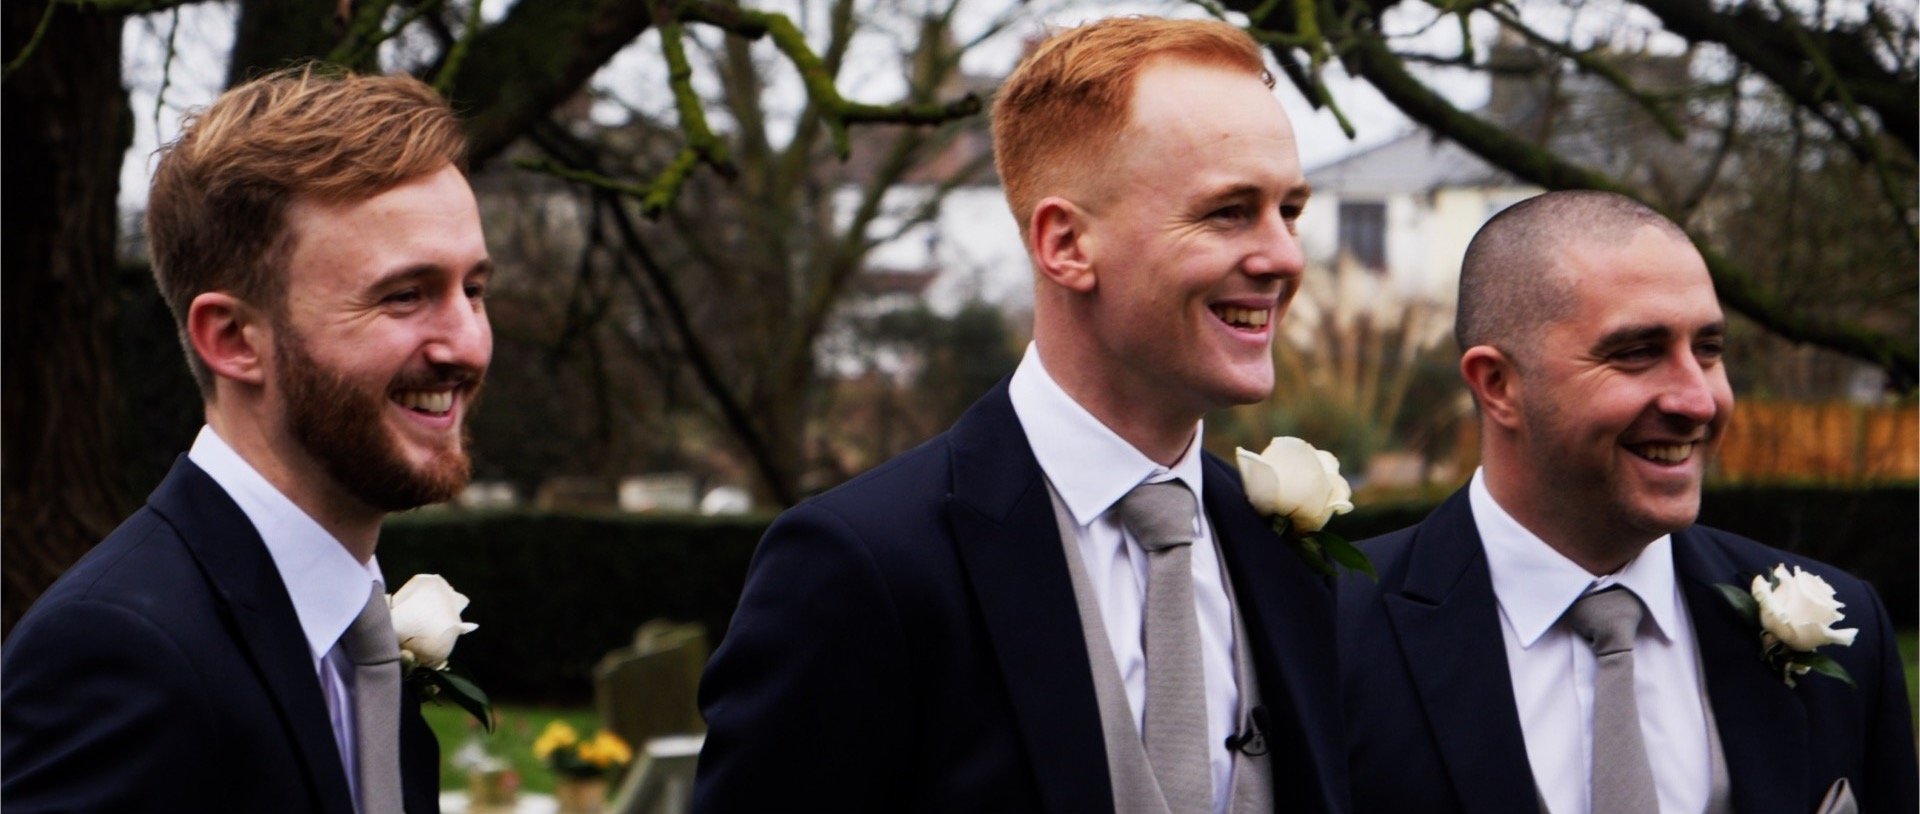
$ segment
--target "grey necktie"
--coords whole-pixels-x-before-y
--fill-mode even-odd
[[[341,640],[341,646],[355,666],[353,697],[355,709],[356,746],[361,814],[397,814],[403,810],[399,764],[400,655],[385,594],[379,584],[373,584],[368,601]]]
[[[1642,604],[1630,590],[1615,588],[1585,595],[1567,613],[1572,629],[1591,644],[1597,660],[1593,710],[1591,814],[1645,814],[1658,811],[1657,795],[1640,721],[1634,687],[1633,649],[1635,633],[1643,613]]]
[[[1191,560],[1196,507],[1192,493],[1179,482],[1140,484],[1118,503],[1119,519],[1149,556],[1145,611],[1146,688],[1143,739],[1147,757],[1172,813],[1212,811],[1212,781],[1207,742],[1208,735],[1200,635],[1193,594]]]

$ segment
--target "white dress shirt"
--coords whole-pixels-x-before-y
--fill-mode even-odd
[[[383,585],[376,558],[363,565],[340,542],[264,478],[209,426],[203,426],[187,457],[210,476],[242,510],[261,537],[289,595],[312,658],[319,685],[325,699],[352,798],[358,808],[359,797],[351,665],[338,642],[365,606],[374,585]]]
[[[1710,756],[1697,644],[1674,571],[1671,536],[1659,537],[1618,572],[1597,578],[1547,545],[1499,506],[1485,486],[1483,471],[1476,471],[1469,487],[1470,506],[1487,555],[1516,702],[1528,756],[1539,791],[1551,814],[1587,814],[1590,810],[1592,722],[1597,663],[1589,644],[1560,620],[1575,601],[1588,592],[1618,585],[1633,591],[1647,609],[1634,639],[1634,690],[1641,724],[1662,814],[1698,814],[1706,809],[1710,792]]]
[[[1179,481],[1188,487],[1196,501],[1196,535],[1191,560],[1194,593],[1201,637],[1215,812],[1224,812],[1229,798],[1232,763],[1223,741],[1235,731],[1239,694],[1236,682],[1232,614],[1219,558],[1203,508],[1201,428],[1197,423],[1191,444],[1171,469],[1155,463],[1074,401],[1046,371],[1032,343],[1008,384],[1012,406],[1039,464],[1071,514],[1078,531],[1078,545],[1126,691],[1138,733],[1143,727],[1144,696],[1146,691],[1143,607],[1149,562],[1111,509],[1141,482]]]

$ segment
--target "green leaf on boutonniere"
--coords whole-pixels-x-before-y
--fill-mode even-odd
[[[1851,688],[1857,689],[1857,685],[1846,670],[1833,659],[1825,655],[1814,653],[1797,654],[1794,663],[1807,667],[1810,671],[1841,680]]]
[[[494,729],[494,720],[489,697],[476,683],[459,668],[450,665],[440,670],[417,668],[407,677],[418,684],[424,698],[451,701],[472,715],[490,735]]]
[[[1351,570],[1358,571],[1365,574],[1374,581],[1378,582],[1378,575],[1369,558],[1357,546],[1337,535],[1323,530],[1307,536],[1318,542],[1334,562]]]
[[[1716,583],[1714,586],[1735,610],[1750,622],[1758,624],[1758,605],[1751,593],[1736,586],[1724,583]]]
[[[1321,543],[1310,535],[1295,540],[1294,550],[1309,567],[1322,576],[1332,577],[1336,576],[1336,570]],[[1284,525],[1283,521],[1276,521],[1276,526]]]

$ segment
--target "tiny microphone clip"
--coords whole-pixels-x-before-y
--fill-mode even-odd
[[[1267,709],[1262,705],[1257,705],[1250,711],[1248,720],[1240,732],[1228,735],[1225,740],[1225,748],[1230,752],[1238,751],[1250,757],[1264,756],[1270,752],[1263,733],[1269,728]]]

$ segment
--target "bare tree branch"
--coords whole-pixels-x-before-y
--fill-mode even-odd
[[[1459,109],[1410,74],[1376,27],[1347,25],[1343,19],[1336,19],[1326,35],[1340,43],[1348,72],[1367,80],[1404,114],[1441,136],[1454,141],[1524,181],[1550,189],[1582,188],[1608,190],[1645,200],[1645,195],[1613,177],[1576,164]],[[1890,336],[1844,319],[1823,319],[1805,315],[1753,280],[1751,275],[1697,235],[1693,240],[1706,261],[1722,302],[1770,331],[1789,340],[1819,345],[1882,367],[1901,390],[1911,390],[1920,375],[1920,362],[1913,340]],[[1229,0],[1229,6],[1245,10],[1254,7],[1252,0]],[[1693,0],[1647,0],[1646,4],[1686,4]]]

